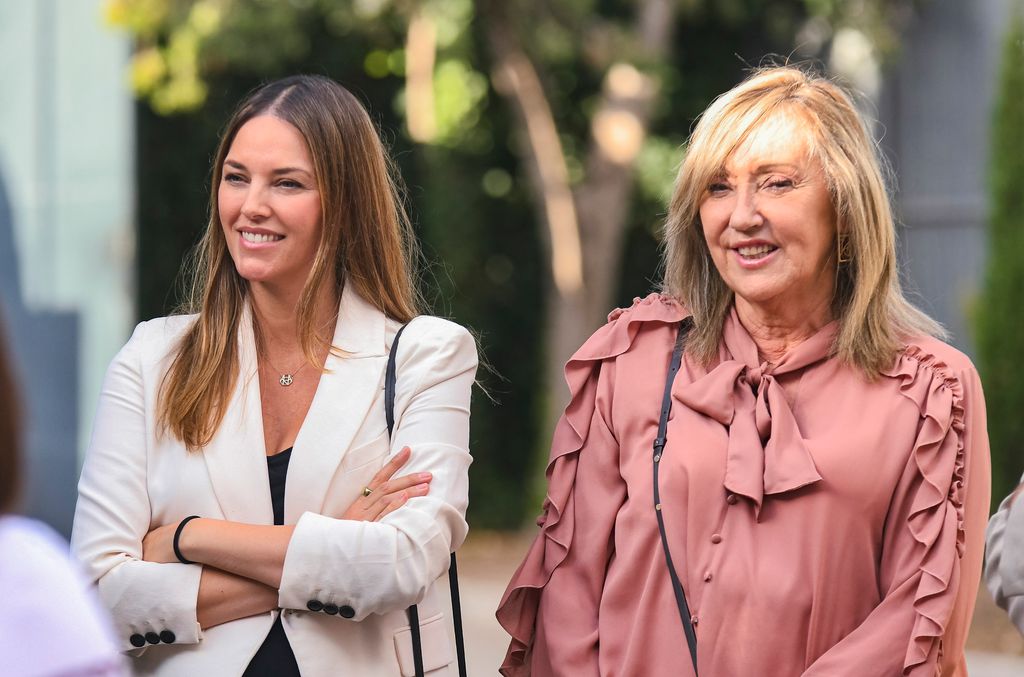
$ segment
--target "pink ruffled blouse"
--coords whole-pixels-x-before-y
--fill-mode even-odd
[[[854,677],[966,675],[963,649],[979,582],[990,487],[988,446],[982,390],[976,371],[966,357],[941,341],[923,337],[906,346],[890,369],[874,381],[829,355],[837,324],[828,325],[770,367],[759,361],[756,347],[734,313],[727,319],[719,359],[707,368],[686,357],[672,389],[673,406],[661,470],[661,497],[669,542],[695,624],[701,677]],[[513,638],[501,672],[508,676],[684,677],[693,673],[659,538],[652,495],[652,452],[667,368],[683,308],[666,296],[652,295],[614,313],[566,365],[571,400],[554,434],[541,530],[505,594],[496,616]]]

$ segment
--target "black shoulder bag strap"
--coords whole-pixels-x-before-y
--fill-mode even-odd
[[[456,561],[456,556],[452,552],[449,571],[449,582],[451,595],[456,646],[460,677],[467,677],[464,638],[462,624],[461,610]],[[395,420],[394,413],[396,382],[396,357],[399,340],[408,323],[399,329],[395,336],[390,349],[385,375],[385,411],[389,439],[392,434]],[[411,605],[408,610],[413,650],[413,657],[416,677],[424,677],[424,671],[418,612],[417,605]]]
[[[665,384],[657,435],[653,445],[653,488],[654,506],[662,545],[671,582],[694,670],[697,675],[696,637],[683,587],[675,569],[670,552],[663,518],[659,487],[659,468],[667,440],[667,423],[672,404],[671,397],[672,386],[676,375],[680,368],[685,340],[693,321],[687,318],[680,324]]]

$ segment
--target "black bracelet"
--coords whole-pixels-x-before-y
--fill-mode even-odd
[[[196,562],[186,559],[182,554],[179,548],[179,539],[185,525],[192,520],[200,517],[197,515],[191,515],[181,520],[175,532],[172,544],[174,553],[178,560],[180,562],[184,564],[196,564]]]

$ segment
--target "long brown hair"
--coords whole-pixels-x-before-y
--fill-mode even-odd
[[[219,218],[217,199],[225,158],[239,129],[254,116],[270,115],[293,125],[302,135],[310,151],[321,199],[323,228],[320,243],[296,308],[298,334],[308,362],[316,364],[315,354],[330,342],[314,328],[316,298],[323,285],[334,281],[336,300],[340,300],[342,285],[351,284],[359,295],[390,317],[404,323],[416,315],[423,306],[413,278],[419,252],[403,203],[403,195],[393,165],[365,108],[346,88],[322,76],[298,75],[261,86],[242,101],[225,126],[213,165],[208,225],[185,270],[187,298],[180,311],[199,315],[182,339],[161,387],[158,421],[161,430],[171,433],[193,451],[209,443],[221,422],[239,370],[237,335],[249,288],[231,260]]]
[[[0,514],[9,513],[17,501],[20,485],[22,464],[21,455],[21,410],[17,396],[18,390],[15,386],[10,359],[7,352],[2,323],[0,323],[0,395]]]
[[[730,155],[752,134],[779,115],[792,115],[806,135],[811,152],[823,165],[837,223],[836,282],[832,311],[840,326],[834,348],[839,358],[862,369],[871,378],[890,365],[902,341],[918,335],[944,336],[943,328],[908,301],[901,290],[897,266],[895,225],[878,152],[866,125],[849,95],[832,81],[792,66],[777,66],[760,69],[714,101],[700,119],[691,136],[670,203],[665,235],[665,263],[664,290],[682,301],[693,313],[695,326],[688,340],[688,351],[703,362],[710,362],[718,352],[724,321],[735,298],[716,269],[705,241],[699,214],[709,183],[720,173]]]

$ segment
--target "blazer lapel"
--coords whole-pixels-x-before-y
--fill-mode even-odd
[[[202,451],[216,496],[226,520],[260,524],[273,524],[273,515],[270,495],[256,354],[250,307],[246,302],[239,327],[239,375],[225,415],[214,437]]]
[[[383,379],[387,356],[385,342],[385,315],[365,301],[347,284],[344,288],[332,344],[335,348],[326,360],[327,371],[322,375],[312,403],[296,439],[289,466],[285,495],[285,522],[292,525],[306,511],[321,513],[327,492],[336,470],[377,398],[382,396]]]

